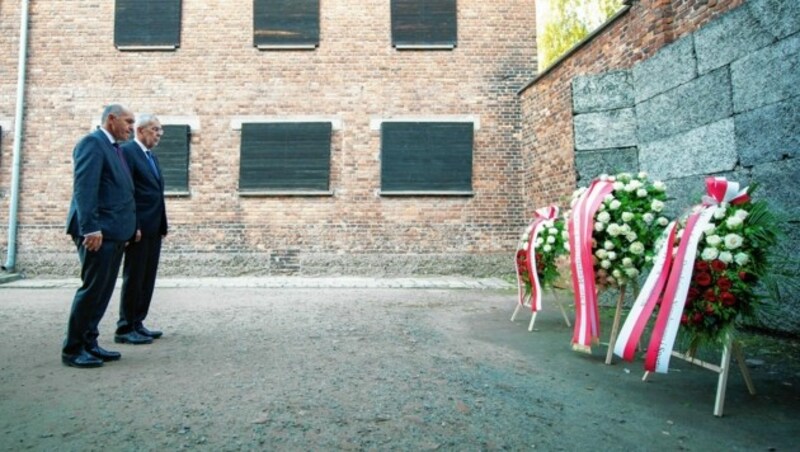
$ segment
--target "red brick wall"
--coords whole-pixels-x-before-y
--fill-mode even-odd
[[[259,51],[252,46],[252,1],[183,0],[181,47],[175,52],[119,52],[113,45],[114,1],[88,0],[77,2],[31,1],[29,59],[18,242],[20,267],[29,273],[47,272],[48,259],[66,258],[66,269],[76,270],[74,251],[62,230],[71,194],[71,152],[75,142],[97,121],[103,105],[117,100],[137,112],[196,117],[201,127],[192,134],[189,184],[191,196],[167,199],[171,228],[164,255],[191,260],[199,256],[228,256],[240,253],[313,256],[386,255],[505,256],[513,246],[524,218],[518,89],[536,74],[534,0],[458,0],[458,45],[454,51],[396,51],[391,47],[390,4],[387,0],[344,0],[321,3],[321,43],[317,51]],[[473,163],[473,197],[380,198],[380,133],[370,128],[370,118],[411,115],[472,115],[481,121],[476,132]],[[231,118],[250,115],[288,116],[317,115],[341,118],[344,127],[333,134],[331,197],[238,197],[239,131],[231,129]],[[14,118],[19,2],[0,2],[0,120]],[[4,130],[0,159],[0,193],[10,191],[11,140]],[[0,198],[0,252],[6,253],[8,197]]]
[[[556,202],[564,206],[575,186],[571,83],[575,76],[603,73],[617,69],[626,69],[656,53],[659,49],[685,35],[695,31],[715,17],[744,3],[744,0],[635,0],[629,10],[574,53],[526,87],[522,92],[523,158],[526,170],[524,185],[528,213],[545,204]]]

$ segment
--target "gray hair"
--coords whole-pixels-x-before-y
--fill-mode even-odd
[[[111,104],[106,106],[103,111],[101,117],[101,124],[105,124],[107,120],[109,115],[118,116],[129,110],[121,104]]]
[[[136,119],[135,125],[136,129],[150,124],[159,120],[156,115],[146,113],[144,114],[140,114]]]

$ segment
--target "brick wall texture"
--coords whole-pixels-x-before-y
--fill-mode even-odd
[[[98,122],[103,105],[117,101],[140,113],[193,117],[199,125],[191,136],[189,196],[167,198],[171,231],[165,246],[162,273],[206,274],[415,272],[508,272],[514,266],[509,257],[525,220],[523,181],[542,170],[540,164],[522,161],[534,148],[566,149],[567,139],[553,136],[521,153],[520,88],[535,77],[535,0],[458,0],[458,46],[452,51],[396,51],[391,45],[390,1],[343,0],[320,3],[321,45],[314,51],[260,51],[252,45],[252,1],[183,0],[180,48],[175,51],[118,51],[114,46],[114,1],[30,1],[30,27],[16,270],[33,274],[76,274],[78,267],[74,249],[63,230],[70,197],[73,145]],[[473,156],[473,197],[380,197],[380,132],[369,127],[371,118],[467,114],[478,119]],[[238,192],[240,131],[232,129],[231,119],[244,116],[318,116],[339,118],[343,126],[332,135],[331,197],[239,197]],[[19,2],[0,2],[0,123],[13,125],[19,36]],[[13,134],[4,128],[0,150],[0,251],[7,252]],[[570,167],[565,153],[563,165],[551,167],[545,176],[569,183],[559,172]],[[612,54],[612,41],[597,48]],[[542,116],[529,114],[525,121],[540,120]],[[569,108],[559,108],[558,114],[568,115]]]
[[[569,196],[576,186],[576,173],[574,163],[574,153],[571,81],[575,76],[605,73],[617,69],[628,69],[638,62],[650,58],[661,48],[698,29],[718,16],[743,4],[745,0],[634,0],[628,10],[607,26],[604,30],[550,70],[542,74],[521,90],[522,108],[522,155],[525,174],[523,185],[527,213],[549,203],[568,205]]]

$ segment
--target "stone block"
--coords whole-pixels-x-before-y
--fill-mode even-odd
[[[730,95],[730,77],[727,68],[714,71],[636,105],[637,135],[640,144],[658,140],[677,134],[691,130],[703,125],[715,122],[732,115],[732,103]]]
[[[634,107],[634,102],[632,78],[629,71],[614,71],[601,74],[575,77],[572,82],[573,113],[584,113]]]
[[[632,70],[636,102],[639,103],[694,79],[697,75],[696,62],[693,46],[692,36],[687,36],[663,48],[650,58],[635,65]]]
[[[782,39],[800,31],[800,2],[793,0],[751,0],[746,4],[755,19],[761,24],[763,29],[767,31],[777,38]]]
[[[742,112],[777,102],[790,97],[800,95],[800,52],[800,33],[756,52],[731,64],[731,81],[733,89],[733,107],[735,112]]]
[[[702,196],[706,194],[706,188],[705,181],[708,176],[724,177],[730,181],[738,182],[743,187],[750,184],[750,174],[749,170],[743,169],[741,170],[730,171],[711,174],[701,174],[670,179],[664,181],[667,187],[667,191],[668,199],[666,203],[664,212],[668,218],[673,219],[686,214],[691,207],[701,202]]]
[[[623,109],[592,113],[579,114],[573,118],[576,150],[587,150],[636,146],[636,124],[633,108]]]
[[[790,159],[753,166],[752,171],[752,181],[759,185],[754,194],[754,199],[765,199],[776,213],[792,218],[796,221],[800,216],[800,205],[797,201],[798,193],[800,193],[800,180],[797,176],[800,172],[800,159]]]
[[[575,157],[576,176],[578,186],[587,186],[597,176],[604,173],[611,174],[622,172],[639,173],[638,150],[634,146],[629,148],[609,149],[576,152]]]
[[[663,180],[701,174],[710,174],[732,170],[736,166],[738,159],[735,146],[734,125],[733,118],[729,118],[657,141],[640,144],[639,153],[641,170],[647,172],[654,178]]]
[[[750,9],[740,7],[711,22],[694,33],[694,40],[698,72],[703,74],[727,64],[773,42],[775,38],[765,30],[752,14]]]
[[[741,165],[751,166],[767,162],[796,157],[800,152],[800,95],[786,100],[734,116],[736,143]]]

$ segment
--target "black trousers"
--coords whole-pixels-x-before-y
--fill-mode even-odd
[[[99,334],[98,326],[107,308],[110,299],[113,293],[116,280],[125,247],[125,241],[103,240],[101,247],[97,252],[89,252],[83,245],[83,237],[74,237],[81,265],[81,275],[82,285],[77,291],[73,300],[63,352],[67,354],[76,354],[83,348],[88,348],[97,344],[97,338]]]
[[[161,249],[162,239],[160,235],[145,237],[143,236],[139,242],[131,242],[125,250],[123,270],[123,280],[120,307],[120,316],[117,325],[117,334],[124,334],[141,325],[147,316],[153,295]]]

